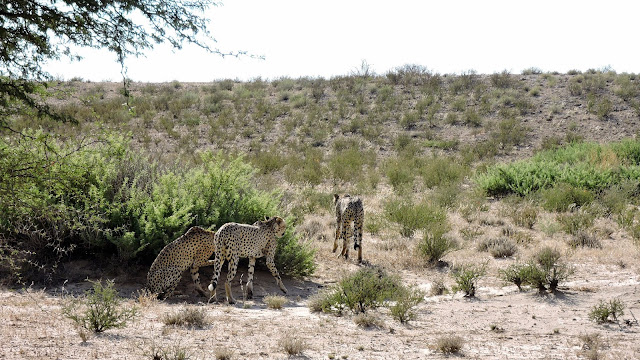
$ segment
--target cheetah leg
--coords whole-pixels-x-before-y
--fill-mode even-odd
[[[216,253],[214,260],[214,273],[210,284],[207,289],[211,292],[211,298],[213,298],[217,303],[217,297],[216,290],[219,278],[224,261],[224,260],[219,253]]]
[[[360,215],[354,224],[355,228],[354,243],[354,250],[358,250],[358,262],[362,264],[362,244],[363,222],[363,215]]]
[[[190,269],[192,279],[194,283],[196,289],[198,293],[205,297],[208,296],[202,287],[200,281],[198,272],[200,267],[212,266],[216,263],[212,260],[202,259],[198,262],[194,262]]]
[[[248,299],[252,299],[253,297],[253,281],[256,258],[252,256],[249,260],[248,274],[247,289],[247,294],[246,298]]]
[[[231,258],[228,265],[228,269],[227,280],[225,283],[225,289],[227,300],[229,304],[235,304],[236,300],[233,297],[231,289],[231,283],[236,275],[238,263],[240,258],[236,255]]]
[[[282,281],[277,269],[275,265],[274,259],[275,258],[270,256],[266,258],[266,264],[272,275],[274,277],[282,292],[286,294],[287,290]]]
[[[337,249],[338,245],[338,241],[340,237],[341,231],[341,223],[340,216],[337,216],[336,219],[336,230],[335,237],[334,241],[333,248],[332,252],[335,253]]]
[[[352,236],[353,232],[351,224],[344,222],[342,226],[343,230],[342,233],[343,241],[343,245],[341,253],[341,255],[345,257],[345,259],[348,259],[349,255],[348,238],[349,240]]]

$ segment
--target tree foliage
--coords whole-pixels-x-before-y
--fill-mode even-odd
[[[39,0],[11,0],[0,2],[0,127],[7,127],[7,116],[27,110],[34,110],[36,115],[52,117],[57,120],[70,120],[51,111],[44,101],[43,91],[50,76],[43,68],[44,63],[64,57],[80,59],[77,50],[84,47],[106,49],[114,53],[122,68],[122,76],[126,78],[125,58],[132,56],[139,56],[156,44],[169,43],[175,48],[180,48],[184,42],[195,44],[212,53],[237,56],[243,52],[223,52],[211,46],[216,42],[207,29],[208,20],[204,15],[205,11],[218,3],[212,0],[119,0],[113,1],[91,0],[65,0],[61,1]]]

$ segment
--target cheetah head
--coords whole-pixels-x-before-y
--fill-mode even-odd
[[[271,228],[271,229],[278,238],[282,237],[284,234],[286,229],[286,225],[285,220],[280,217],[276,216],[272,217],[260,222],[264,225],[262,226],[267,226]]]

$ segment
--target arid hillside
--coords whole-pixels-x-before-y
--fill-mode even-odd
[[[189,183],[181,178],[206,166],[206,151],[252,166],[247,187],[272,198],[269,207],[288,219],[293,239],[310,252],[315,268],[302,276],[287,274],[285,259],[278,263],[289,292],[283,297],[268,270],[259,262],[252,300],[243,299],[247,276],[247,261],[242,262],[232,286],[238,303],[230,305],[223,301],[224,288],[218,288],[218,302],[198,296],[186,270],[174,296],[161,302],[143,291],[152,244],[128,249],[122,239],[145,240],[141,227],[102,233],[78,232],[77,239],[107,239],[112,242],[96,250],[86,245],[56,247],[69,250],[47,266],[52,275],[27,281],[9,265],[8,252],[0,252],[0,264],[10,270],[0,293],[0,359],[60,359],[411,359],[464,357],[474,359],[640,359],[640,138],[640,77],[607,69],[565,74],[543,73],[533,68],[520,73],[440,75],[411,64],[381,76],[362,72],[330,79],[309,78],[198,83],[129,84],[130,97],[124,97],[122,83],[52,82],[49,103],[57,110],[77,118],[78,124],[59,123],[22,116],[10,120],[13,131],[41,128],[62,144],[105,144],[115,134],[124,138],[147,163],[128,161],[117,182],[124,194],[147,174],[171,175],[176,194]],[[92,284],[86,280],[112,279],[125,308],[136,307],[137,315],[122,327],[95,334],[67,315],[70,304],[86,304]],[[349,260],[332,252],[336,229],[333,193],[358,195],[364,203],[363,264],[358,264],[351,240]],[[185,224],[208,226],[185,210],[176,215],[163,208],[162,218]],[[14,246],[21,236],[41,234],[30,228],[11,239],[4,233],[2,246]],[[362,281],[370,287],[351,292],[370,269],[377,275]],[[213,269],[200,268],[200,278],[208,285]],[[389,277],[391,291],[376,283]],[[90,225],[107,227],[115,217]],[[127,152],[120,147],[112,152],[114,159]],[[118,167],[118,161],[94,168]],[[140,193],[154,194],[152,186]],[[385,296],[367,303],[375,294]]]

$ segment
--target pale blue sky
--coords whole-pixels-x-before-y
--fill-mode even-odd
[[[135,81],[158,82],[177,80],[185,82],[204,82],[227,78],[249,80],[258,77],[273,79],[285,76],[296,78],[302,76],[329,78],[338,75],[345,75],[358,68],[364,59],[379,75],[404,64],[420,64],[437,73],[458,73],[472,69],[480,73],[492,73],[506,70],[516,74],[526,68],[535,67],[548,71],[584,70],[609,66],[618,72],[640,73],[640,49],[638,45],[640,2],[616,0],[600,1],[526,1],[522,0],[486,1],[459,0],[447,1],[412,1],[406,0],[384,1],[338,0],[311,1],[301,0],[225,0],[222,6],[212,8],[207,15],[212,19],[210,28],[221,50],[245,50],[265,56],[264,60],[227,57],[223,59],[193,46],[187,46],[174,52],[167,46],[158,46],[144,58],[132,58],[127,61],[129,78]],[[65,79],[76,77],[94,81],[121,81],[120,68],[114,55],[105,51],[83,50],[84,61],[70,63],[66,60],[45,67],[52,75]]]

